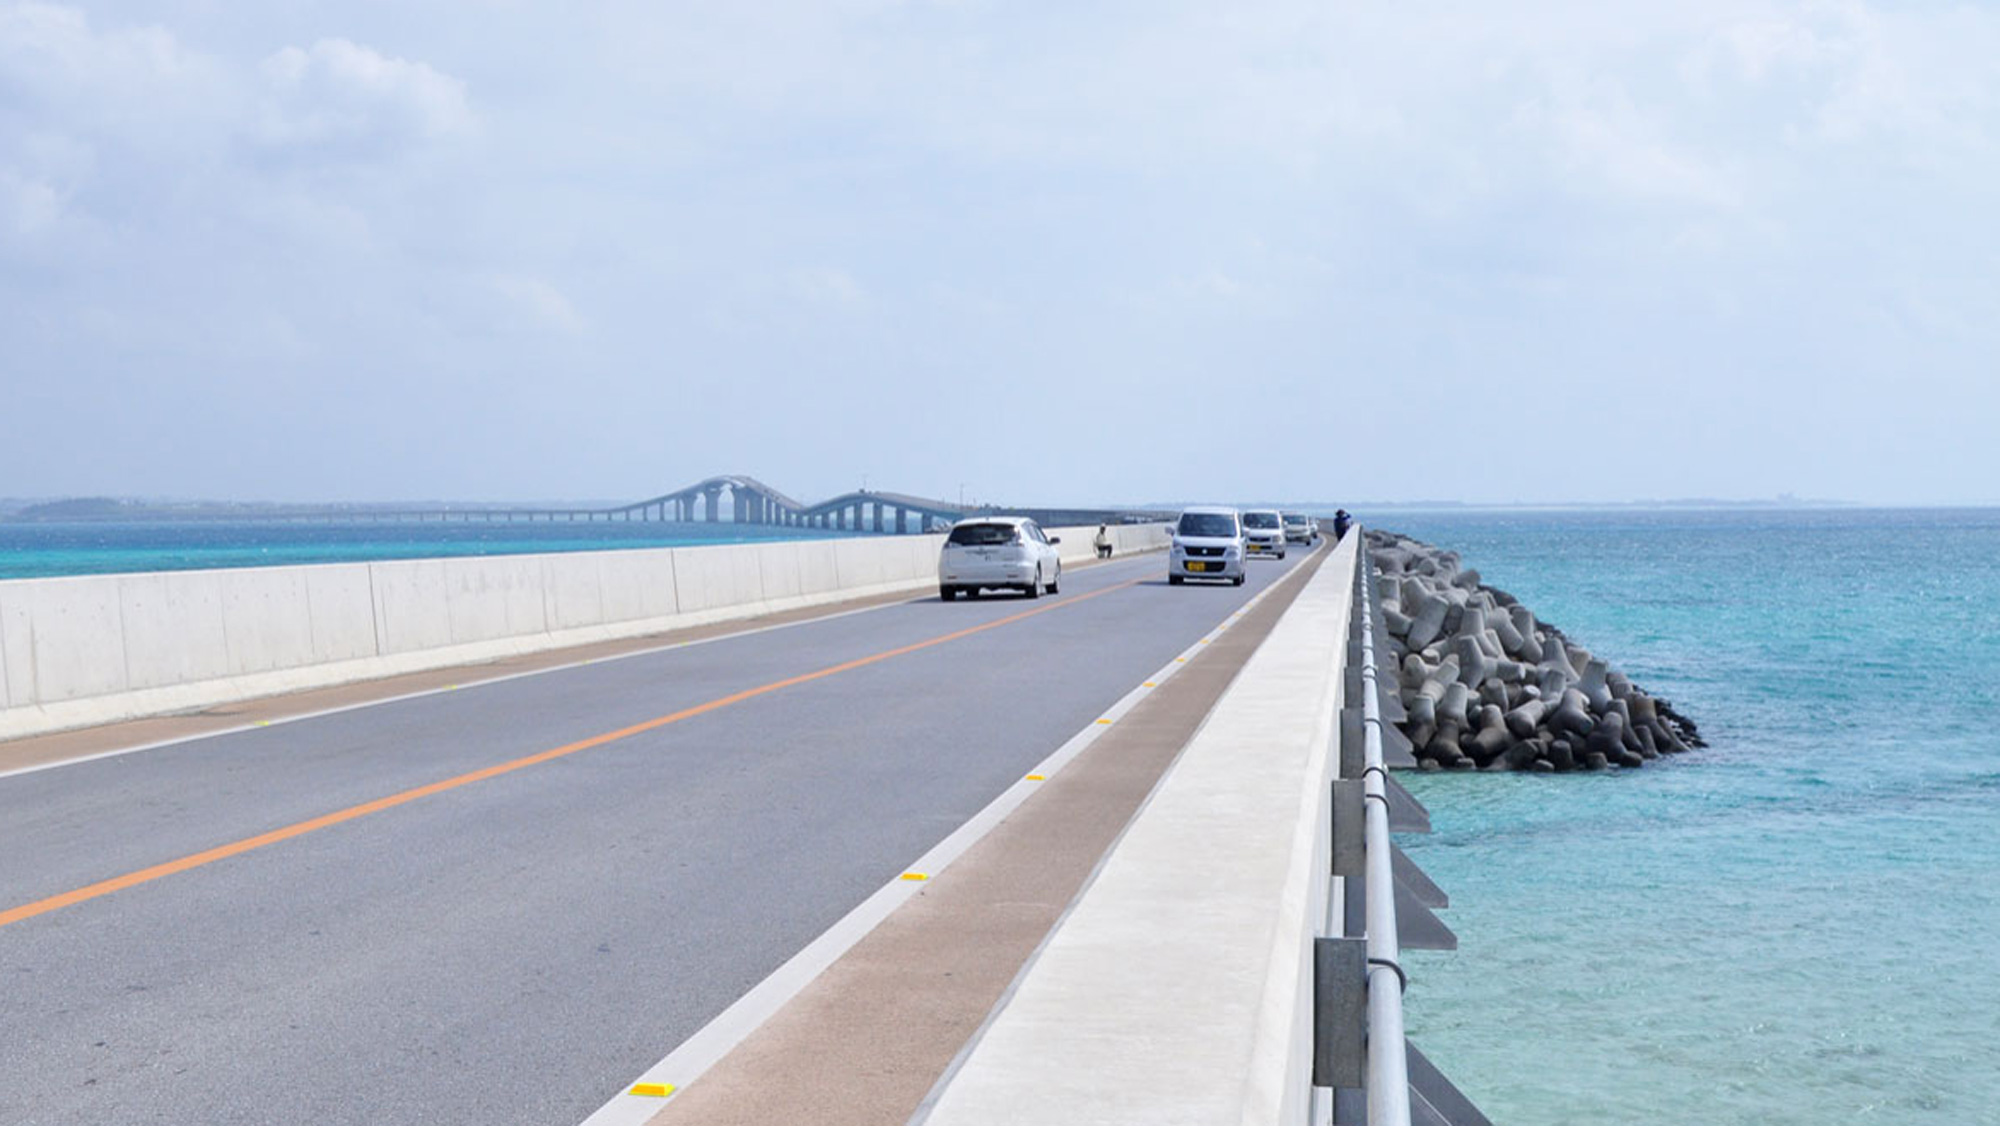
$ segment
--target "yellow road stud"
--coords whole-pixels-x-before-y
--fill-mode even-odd
[[[1046,780],[1046,776],[1039,774],[1029,774],[1024,777],[1029,781],[1041,781]]]
[[[648,1083],[637,1083],[630,1089],[629,1094],[637,1096],[665,1098],[673,1093],[677,1088],[672,1084]]]
[[[907,881],[924,881],[929,878],[928,874],[919,872],[906,872],[901,875],[900,879]]]

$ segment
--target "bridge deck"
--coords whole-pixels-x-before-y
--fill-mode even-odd
[[[1059,598],[946,604],[924,600],[186,742],[0,778],[0,970],[8,981],[0,1021],[15,1031],[0,1059],[0,1121],[281,1121],[308,1107],[315,1122],[577,1122],[954,829],[1125,692],[1223,619],[1285,568],[1259,565],[1248,588],[1167,588],[1156,556],[1074,572]],[[20,911],[122,876],[132,886],[25,914]],[[543,753],[547,760],[482,779],[472,774]]]

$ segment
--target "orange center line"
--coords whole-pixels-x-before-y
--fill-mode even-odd
[[[716,711],[765,695],[948,643],[1080,603],[1137,584],[1135,578],[1094,592],[1072,596],[975,626],[740,691],[629,726],[393,794],[1,911],[0,928],[5,926],[426,798]]]

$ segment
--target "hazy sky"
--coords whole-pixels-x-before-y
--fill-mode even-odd
[[[717,472],[751,473],[808,500],[860,485],[1024,503],[1260,497],[1578,500],[1793,494],[1884,502],[2000,500],[2000,7],[1972,3],[1718,0],[934,2],[815,0],[548,4],[511,0],[172,0],[74,5],[0,0],[0,495],[130,494],[282,499],[640,497]]]

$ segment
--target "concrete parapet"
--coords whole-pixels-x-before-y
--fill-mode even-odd
[[[8,667],[9,708],[99,696],[126,690],[123,631],[117,579],[106,577],[75,578],[0,584],[0,656]]]
[[[942,535],[932,534],[535,555],[494,556],[0,581],[0,740],[210,706],[244,699],[652,633],[857,598],[934,587]],[[1163,525],[1115,527],[1115,550],[1121,554],[1165,547]],[[1051,529],[1066,562],[1091,558],[1095,527]]]
[[[1168,525],[1163,523],[1121,524],[1107,526],[1112,539],[1113,557],[1165,549],[1169,544]],[[1045,533],[1061,541],[1057,546],[1059,557],[1065,565],[1088,561],[1095,558],[1096,525],[1045,528]]]

